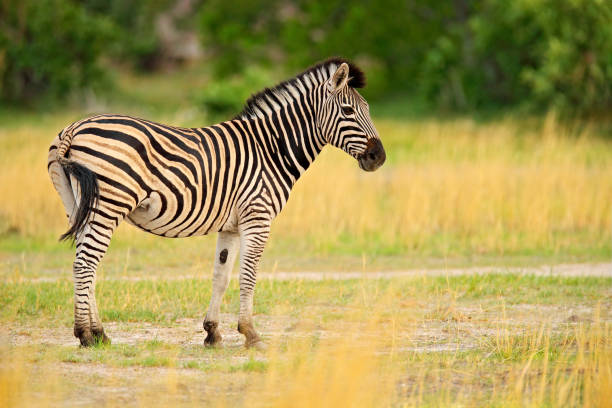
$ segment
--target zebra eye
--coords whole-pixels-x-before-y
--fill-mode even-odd
[[[349,116],[347,115],[352,115],[354,113],[354,109],[350,106],[342,106],[342,111],[344,115]]]

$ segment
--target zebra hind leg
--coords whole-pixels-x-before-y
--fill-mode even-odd
[[[218,329],[220,305],[223,296],[228,286],[230,278],[230,274],[239,249],[239,237],[237,233],[229,232],[220,232],[218,236],[215,257],[211,300],[203,325],[204,329],[207,333],[207,337],[204,341],[205,346],[213,346],[217,345],[221,342],[222,337]]]
[[[95,295],[96,277],[97,268],[107,250],[114,228],[97,222],[89,222],[86,226],[77,240],[76,251],[76,256],[73,266],[74,287],[75,291],[74,306],[75,321],[74,326],[74,335],[79,339],[82,346],[86,347],[100,343],[109,344],[110,340],[105,333],[98,313]]]

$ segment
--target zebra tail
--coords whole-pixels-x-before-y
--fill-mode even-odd
[[[70,181],[70,174],[77,180],[80,194],[80,199],[77,205],[75,217],[71,217],[72,223],[69,229],[60,236],[59,240],[64,241],[69,239],[74,243],[83,231],[92,213],[98,202],[100,193],[97,178],[95,173],[83,165],[69,159],[65,157],[72,141],[71,132],[68,132],[67,136],[62,139],[59,146],[57,159]]]

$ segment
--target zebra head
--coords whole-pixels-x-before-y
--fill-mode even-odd
[[[331,76],[324,84],[324,99],[318,119],[320,128],[326,141],[332,145],[341,149],[359,161],[360,168],[366,171],[373,171],[377,169],[385,162],[386,154],[381,141],[370,117],[369,106],[365,99],[357,92],[356,87],[362,87],[364,83],[363,73],[351,64],[342,61]]]

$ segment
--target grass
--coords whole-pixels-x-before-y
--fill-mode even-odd
[[[290,316],[300,316],[304,307],[313,313],[320,313],[328,319],[343,319],[345,306],[359,302],[388,302],[391,309],[400,309],[410,302],[426,301],[435,305],[430,317],[443,320],[452,317],[452,310],[457,304],[478,302],[479,306],[497,306],[501,297],[509,305],[522,304],[555,305],[553,304],[593,302],[611,294],[612,278],[582,277],[570,278],[507,274],[490,274],[482,276],[429,277],[422,278],[377,280],[374,284],[367,284],[359,280],[333,281],[313,281],[291,280],[285,281],[263,280],[258,283],[255,312],[268,316],[280,305],[287,308]],[[103,321],[140,322],[171,324],[182,318],[201,318],[211,293],[211,282],[207,279],[185,279],[181,280],[142,280],[136,281],[114,280],[99,280],[96,287],[99,307]],[[49,319],[70,326],[72,322],[72,283],[64,278],[55,282],[32,282],[28,280],[0,283],[0,316],[4,321],[46,324]],[[237,314],[239,303],[239,291],[237,283],[234,279],[222,303],[222,312]],[[341,313],[334,313],[333,307],[340,308]]]
[[[607,406],[605,397],[612,389],[612,336],[612,278],[569,278],[523,275],[483,275],[471,276],[334,281],[261,281],[256,291],[255,322],[270,347],[267,352],[244,350],[234,328],[239,295],[233,282],[223,304],[221,328],[226,346],[220,349],[203,349],[201,322],[210,291],[209,280],[151,281],[102,280],[97,286],[99,304],[107,332],[116,342],[87,349],[77,348],[71,333],[72,316],[71,285],[65,282],[6,281],[0,288],[0,326],[8,340],[0,350],[0,404],[6,406],[29,405],[40,391],[46,394],[42,405],[82,400],[109,404],[145,405],[276,406],[506,406]]]

